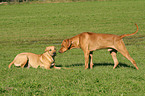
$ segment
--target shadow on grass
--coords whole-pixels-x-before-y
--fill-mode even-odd
[[[94,63],[94,66],[92,67],[105,66],[112,66],[113,68],[114,64],[112,63]],[[134,67],[123,63],[119,63],[117,67],[115,68],[126,67],[134,69],[137,69]],[[80,63],[78,64],[66,65],[65,67],[79,66],[84,66],[85,64]]]
[[[94,63],[94,67],[99,66],[112,66],[113,68],[114,64],[110,63]],[[115,68],[126,67],[130,68],[135,69],[135,67],[128,65],[124,63],[119,63],[117,67]]]
[[[94,63],[94,66],[92,67],[105,66],[112,66],[113,68],[114,64],[112,63]],[[119,63],[117,67],[116,68],[116,69],[122,67],[126,67],[134,69],[137,69],[133,66],[131,66],[123,63]],[[71,67],[80,66],[84,66],[86,64],[79,63],[77,64],[65,65],[65,67]],[[57,67],[63,67],[63,65],[54,65]],[[27,64],[26,63],[25,68],[28,67],[28,61]],[[51,68],[53,67],[52,65]]]
[[[28,61],[24,67],[25,68],[29,67],[28,66]],[[61,65],[54,65],[57,67],[64,67]],[[49,67],[52,68],[53,68],[53,66]],[[17,67],[20,68],[20,66]],[[38,68],[40,67],[39,65]],[[30,66],[30,68],[31,68],[31,67]]]

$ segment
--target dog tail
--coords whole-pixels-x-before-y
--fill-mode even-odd
[[[14,65],[14,60],[8,65],[9,69],[13,63]]]
[[[135,24],[137,28],[136,32],[135,32],[131,34],[124,34],[120,36],[121,39],[127,36],[130,36],[136,34],[138,31],[138,26],[135,22]]]

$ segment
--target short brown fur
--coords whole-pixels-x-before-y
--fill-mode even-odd
[[[61,50],[60,48],[59,52],[62,53],[70,49],[75,48],[81,48],[83,50],[85,58],[85,69],[89,68],[88,67],[89,57],[90,55],[90,67],[92,70],[93,66],[93,62],[92,57],[93,59],[92,55],[93,57],[93,51],[99,49],[108,49],[108,52],[109,50],[111,54],[114,62],[114,66],[113,69],[115,69],[118,64],[118,61],[116,55],[117,51],[119,52],[129,60],[136,68],[137,70],[138,68],[136,62],[132,59],[127,50],[124,43],[122,38],[124,37],[133,35],[137,33],[138,32],[138,28],[137,24],[135,24],[137,28],[136,32],[135,32],[131,34],[125,34],[120,36],[111,34],[104,34],[88,32],[84,32],[73,37],[72,38],[63,40],[62,44],[61,45]]]
[[[40,54],[28,53],[21,53],[17,55],[14,59],[9,65],[8,67],[10,68],[13,63],[15,66],[21,66],[23,68],[26,64],[27,62],[28,64],[28,69],[29,67],[38,68],[38,66],[39,66],[46,69],[50,69],[51,65],[52,66],[56,69],[60,69],[60,67],[56,67],[55,64],[54,57],[55,59],[56,52],[56,48],[53,46],[49,46],[48,48],[47,46],[44,53],[39,55]]]

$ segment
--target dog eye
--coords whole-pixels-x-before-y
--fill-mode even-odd
[[[53,51],[51,49],[48,51]]]

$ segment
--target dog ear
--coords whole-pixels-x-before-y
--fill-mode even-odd
[[[46,46],[45,51],[49,51],[50,49],[51,48],[47,47]]]
[[[72,43],[72,41],[68,39],[65,40],[65,41],[67,45],[67,48],[70,48]]]
[[[47,46],[45,50],[46,52],[47,50]]]

